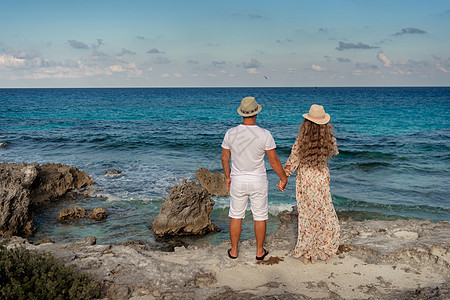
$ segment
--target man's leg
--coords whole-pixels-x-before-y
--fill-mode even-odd
[[[236,257],[238,256],[238,245],[241,233],[241,227],[242,219],[232,218],[231,218],[229,226],[229,230],[231,243],[231,248],[230,255]]]
[[[251,197],[250,195],[251,206],[254,222],[254,228],[257,246],[256,252],[256,256],[260,257],[264,256],[265,252],[263,247],[265,239],[266,231],[266,221],[268,218],[268,181],[265,179],[261,180],[255,180],[253,183]]]
[[[257,250],[256,255],[257,257],[261,257],[265,254],[263,246],[264,244],[266,232],[266,221],[264,220],[262,221],[254,221],[254,228],[257,246]]]

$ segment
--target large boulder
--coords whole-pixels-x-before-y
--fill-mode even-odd
[[[225,173],[213,173],[207,169],[201,167],[195,174],[195,178],[199,181],[200,185],[210,194],[216,196],[228,196],[229,192],[227,187]]]
[[[33,225],[33,209],[49,203],[63,196],[71,190],[83,188],[95,182],[87,175],[85,171],[79,171],[77,168],[59,164],[47,164],[43,165],[22,163],[18,164],[0,163],[0,235],[9,234],[29,234],[35,229]]]
[[[53,200],[57,199],[64,195],[71,190],[84,188],[95,183],[86,173],[85,171],[79,171],[77,168],[66,165],[58,164],[46,164],[44,165],[37,165],[38,175],[33,185],[30,195],[33,203],[32,204],[36,206],[41,206],[42,204],[46,204]]]
[[[36,166],[23,163],[18,165],[14,164],[2,163],[0,165],[0,234],[2,235],[6,233],[12,234],[23,233],[31,233],[33,230],[33,217],[29,208],[31,203],[30,196],[30,189],[38,174]]]
[[[168,197],[163,203],[159,214],[152,224],[152,229],[157,237],[169,236],[198,235],[220,231],[220,230],[210,219],[215,202],[211,199],[208,193],[198,184],[194,182],[189,182],[185,179],[178,185],[173,186]]]

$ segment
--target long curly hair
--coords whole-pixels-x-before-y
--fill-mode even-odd
[[[299,144],[298,152],[301,164],[314,167],[322,167],[327,165],[329,157],[331,158],[333,151],[333,126],[329,123],[321,125],[317,124],[305,119],[300,126],[298,134]]]

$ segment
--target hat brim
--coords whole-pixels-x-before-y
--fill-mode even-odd
[[[258,108],[257,111],[253,112],[249,114],[245,114],[240,110],[240,106],[237,110],[238,114],[244,117],[250,117],[256,115],[262,110],[262,106],[259,104],[257,104]]]
[[[314,123],[321,125],[329,123],[329,122],[331,118],[329,114],[327,113],[325,113],[325,117],[323,119],[311,118],[308,113],[302,115],[304,118],[309,120]]]

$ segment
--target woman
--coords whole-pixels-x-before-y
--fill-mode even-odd
[[[298,213],[298,240],[292,255],[299,258],[305,264],[310,262],[314,264],[317,259],[325,260],[335,255],[339,245],[340,233],[340,228],[337,216],[332,201],[330,190],[330,173],[328,167],[328,159],[338,154],[337,143],[332,133],[333,127],[329,124],[330,115],[325,112],[323,107],[318,105],[311,105],[309,113],[302,115],[305,119],[302,123],[297,137],[285,166],[286,175],[289,176],[297,170],[296,185],[296,197]]]

